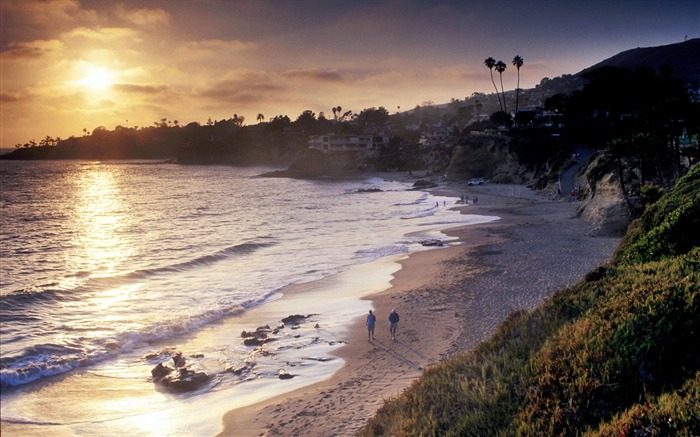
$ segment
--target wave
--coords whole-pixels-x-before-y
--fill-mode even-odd
[[[391,206],[412,206],[422,204],[426,202],[429,197],[429,193],[423,193],[420,197],[415,200],[411,202],[405,203],[395,203]]]
[[[168,273],[181,272],[193,268],[212,264],[229,258],[233,256],[244,255],[252,253],[261,248],[272,246],[275,243],[245,243],[225,248],[209,255],[205,255],[184,262],[162,267],[151,269],[143,269],[132,272],[124,276],[124,279],[143,279],[147,277]]]
[[[410,248],[406,245],[390,245],[364,250],[360,250],[356,252],[356,256],[357,255],[364,258],[368,258],[374,260],[388,256],[401,254],[410,252]]]
[[[154,341],[165,340],[181,334],[185,334],[209,324],[227,317],[239,315],[250,308],[263,304],[273,296],[279,293],[279,289],[275,289],[257,298],[227,307],[211,309],[195,315],[157,322],[137,330],[121,332],[112,337],[95,339],[85,344],[70,343],[60,344],[44,344],[25,349],[19,355],[0,357],[0,387],[11,387],[27,384],[42,378],[69,372],[77,368],[87,367],[116,356],[125,351],[130,351]]]
[[[224,248],[212,254],[205,255],[182,262],[161,267],[148,269],[141,269],[119,275],[112,276],[91,278],[90,273],[82,271],[73,273],[72,278],[87,278],[87,280],[76,288],[68,289],[54,288],[60,283],[56,282],[36,287],[29,287],[11,292],[2,297],[0,301],[0,314],[5,318],[11,315],[22,314],[18,311],[34,304],[45,304],[51,302],[59,302],[75,298],[75,292],[86,289],[106,287],[116,284],[121,285],[137,280],[143,280],[155,276],[173,273],[180,273],[191,269],[209,265],[237,256],[247,255],[263,248],[273,246],[275,242],[250,242]]]
[[[425,209],[419,210],[412,212],[410,216],[399,217],[403,220],[409,220],[429,217],[434,215],[438,208],[437,206],[430,206]]]

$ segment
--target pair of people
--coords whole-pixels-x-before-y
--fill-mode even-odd
[[[392,338],[392,340],[396,341],[396,332],[398,325],[400,317],[395,308],[392,310],[389,316],[390,327],[390,331]],[[368,330],[368,341],[374,338],[374,330],[376,322],[376,317],[370,309],[366,323]]]

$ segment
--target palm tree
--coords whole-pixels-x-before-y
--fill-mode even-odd
[[[516,104],[515,113],[517,117],[517,115],[519,108],[519,92],[520,88],[519,84],[520,78],[520,69],[524,63],[523,59],[520,55],[516,55],[513,59],[512,63],[517,69],[517,76],[516,99]]]
[[[494,58],[490,57],[484,61],[485,67],[489,68],[492,81],[493,84],[496,91],[497,96],[501,110],[503,110],[503,105],[501,102],[500,94],[498,93],[498,89],[495,83],[495,81],[493,77],[493,69],[496,64],[496,62]]]
[[[507,113],[507,108],[506,104],[503,84],[502,77],[502,73],[506,70],[507,66],[503,61],[499,60],[495,65],[495,70],[499,73],[500,77],[501,86],[501,90],[503,97],[503,103],[502,110]]]
[[[257,116],[257,121],[260,122],[264,121],[265,118],[263,114],[261,113],[260,112]]]

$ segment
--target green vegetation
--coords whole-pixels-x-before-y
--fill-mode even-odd
[[[610,264],[592,271],[576,286],[559,292],[534,311],[513,313],[501,326],[494,336],[474,349],[430,368],[401,395],[386,402],[359,434],[363,436],[464,436],[560,435],[613,436],[700,435],[700,248],[697,227],[700,216],[700,167],[694,166],[673,189],[669,190],[633,224]]]

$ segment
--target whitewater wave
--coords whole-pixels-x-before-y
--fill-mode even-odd
[[[188,317],[182,316],[169,320],[162,320],[137,330],[121,332],[112,337],[94,339],[84,344],[74,341],[58,344],[49,344],[37,345],[26,349],[18,356],[3,356],[0,360],[0,386],[7,387],[26,384],[41,378],[65,373],[77,368],[86,367],[116,356],[125,351],[130,351],[154,341],[165,340],[180,334],[192,332],[205,325],[219,321],[224,318],[238,315],[251,308],[262,304],[280,291],[273,290],[257,298],[227,307],[209,310]]]

